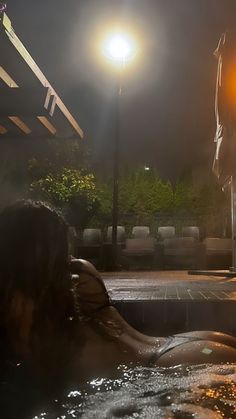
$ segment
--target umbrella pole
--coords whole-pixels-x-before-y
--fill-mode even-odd
[[[231,187],[231,223],[232,243],[232,266],[228,269],[232,272],[235,272],[236,270],[236,191],[235,178],[233,175],[231,178],[230,189]]]
[[[189,269],[188,274],[195,275],[200,275],[223,276],[227,278],[229,278],[236,277],[236,180],[234,176],[231,176],[230,186],[231,204],[231,224],[232,246],[232,266],[228,268],[230,269],[227,271],[222,271],[216,270],[218,271],[206,270],[190,270]]]

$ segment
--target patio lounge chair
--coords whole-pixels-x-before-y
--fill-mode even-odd
[[[228,269],[232,264],[232,238],[223,238],[207,237],[203,242],[203,251],[200,269]]]
[[[186,226],[182,228],[182,237],[192,237],[196,239],[197,240],[199,240],[200,235],[199,230],[200,229],[196,226]]]
[[[154,267],[155,262],[156,250],[156,240],[151,237],[146,237],[144,238],[135,238],[127,239],[125,247],[121,252],[123,258],[123,262],[126,267],[130,268],[131,266],[137,268],[149,268]]]
[[[162,226],[158,228],[157,236],[158,234],[158,240],[163,241],[165,239],[167,239],[175,237],[175,227],[173,226]]]
[[[125,232],[125,227],[123,226],[117,226],[117,243],[124,244],[125,244],[126,235]],[[107,229],[107,243],[112,243],[112,226],[109,226]]]
[[[192,237],[179,237],[175,238],[164,239],[163,244],[164,268],[177,269],[183,268],[182,269],[196,268],[198,264],[198,244],[196,240]]]
[[[83,230],[82,241],[79,246],[79,251],[78,249],[79,257],[88,260],[92,263],[97,267],[101,267],[102,253],[102,238],[101,229],[89,228],[87,228]]]
[[[77,257],[78,243],[78,237],[76,229],[74,226],[69,226],[68,231],[68,240],[69,254],[74,256]]]
[[[107,229],[106,241],[103,244],[103,258],[102,265],[104,270],[110,270],[114,269],[113,253],[112,242],[112,226],[109,226]],[[125,227],[123,226],[117,226],[117,241],[116,258],[117,258],[116,262],[118,266],[121,266],[121,260],[120,262],[121,254],[121,249],[125,247],[125,238],[126,240]]]
[[[150,228],[147,226],[134,226],[132,230],[132,238],[136,239],[141,238],[146,238],[150,236]]]

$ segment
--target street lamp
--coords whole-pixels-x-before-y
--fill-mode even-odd
[[[104,41],[103,52],[106,57],[119,67],[123,66],[134,57],[135,51],[134,41],[127,35],[118,32],[109,35]]]
[[[105,38],[102,47],[103,53],[108,60],[118,68],[117,92],[116,113],[116,120],[114,144],[113,171],[113,198],[112,221],[112,264],[115,269],[117,266],[117,236],[118,214],[119,177],[119,159],[120,137],[120,103],[122,92],[122,76],[126,66],[134,57],[137,50],[133,39],[129,35],[119,31],[113,33],[109,33]]]

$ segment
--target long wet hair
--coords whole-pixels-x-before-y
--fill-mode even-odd
[[[41,202],[34,202],[30,200],[22,200],[4,209],[0,215],[0,286],[1,296],[11,294],[12,289],[22,291],[27,295],[34,298],[41,294],[44,287],[52,286],[59,289],[63,287],[64,283],[68,278],[68,257],[67,226],[62,217],[46,205]]]
[[[70,299],[70,276],[68,262],[67,226],[64,220],[57,212],[41,202],[34,202],[30,200],[23,200],[16,203],[4,209],[0,215],[0,302],[3,320],[9,314],[14,296],[17,292],[33,302],[33,316],[29,339],[29,351],[34,352],[35,347],[39,361],[53,346],[58,347],[57,337],[61,337],[63,326],[73,308]]]

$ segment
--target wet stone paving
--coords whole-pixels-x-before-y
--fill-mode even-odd
[[[204,275],[188,275],[188,271],[160,271],[152,272],[148,271],[142,272],[127,272],[103,273],[102,275],[110,296],[113,301],[136,301],[159,300],[192,301],[207,300],[211,301],[228,300],[236,300],[236,278],[226,278],[222,272],[222,276]]]

